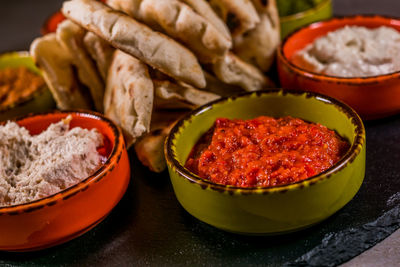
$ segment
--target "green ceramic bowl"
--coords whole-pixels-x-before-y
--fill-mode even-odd
[[[277,0],[278,7],[280,8],[279,11],[281,15],[280,19],[281,31],[281,38],[284,39],[288,34],[301,27],[317,21],[324,20],[328,19],[332,17],[332,0],[313,0],[315,1],[308,0],[308,2],[312,2],[316,3],[314,7],[295,13],[288,15],[284,15],[289,11],[289,7],[285,7],[290,4],[290,1],[284,0]],[[298,0],[292,0],[292,2],[297,1],[296,3],[302,3]],[[301,1],[307,2],[306,0]],[[299,4],[299,8],[301,8]]]
[[[348,106],[334,99],[316,93],[275,90],[270,90],[244,94],[234,97],[221,99],[210,103],[190,113],[175,125],[166,141],[165,152],[170,177],[177,199],[188,212],[200,220],[221,229],[232,232],[246,234],[275,234],[288,232],[301,229],[322,221],[337,211],[352,199],[359,189],[364,178],[365,170],[365,132],[363,124],[359,116]],[[200,137],[211,127],[216,119],[220,117],[247,119],[256,117],[262,115],[277,117],[290,116],[324,125],[348,139],[351,144],[350,149],[340,161],[323,173],[293,184],[266,188],[241,188],[216,184],[202,179],[183,167],[186,160],[192,148]]]
[[[55,108],[55,103],[48,87],[44,86],[26,98],[23,99],[8,106],[0,108],[0,121],[9,119],[25,115],[29,113],[38,112],[44,112]],[[33,59],[30,57],[29,52],[24,51],[20,52],[13,52],[7,53],[0,55],[0,69],[11,67],[16,67],[23,66],[27,68],[36,74],[41,75],[40,71],[35,65]]]

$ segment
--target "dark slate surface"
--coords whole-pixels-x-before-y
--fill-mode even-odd
[[[309,264],[310,255],[318,254],[326,248],[333,248],[328,244],[337,242],[335,238],[367,228],[372,230],[373,236],[365,240],[356,233],[350,243],[340,243],[350,256],[340,256],[330,261],[317,259],[319,264],[337,264],[359,253],[359,246],[351,247],[352,242],[365,242],[367,247],[398,227],[393,224],[388,228],[384,226],[383,231],[375,226],[384,221],[383,216],[395,214],[394,221],[398,220],[400,181],[400,115],[382,120],[366,123],[367,137],[367,163],[365,180],[359,192],[353,200],[336,214],[316,226],[293,234],[273,237],[245,237],[223,232],[196,220],[181,208],[174,195],[166,172],[159,174],[149,173],[137,160],[131,150],[132,180],[126,194],[117,206],[106,219],[91,231],[76,239],[65,244],[39,252],[19,253],[0,253],[0,265],[95,265],[99,266],[122,265],[241,265],[245,264],[279,266],[283,264]],[[44,19],[61,5],[61,0],[16,0],[0,2],[0,51],[28,49],[30,43],[34,37],[39,35],[39,29]],[[335,0],[334,5],[336,14],[376,13],[395,16],[400,13],[400,1],[392,0]]]

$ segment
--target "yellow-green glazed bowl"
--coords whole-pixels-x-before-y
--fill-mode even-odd
[[[243,94],[235,97],[225,98],[212,102],[192,112],[178,122],[172,130],[166,141],[165,152],[170,177],[177,199],[188,212],[200,220],[223,230],[237,233],[255,235],[264,235],[284,233],[301,229],[322,221],[340,209],[353,198],[361,186],[365,173],[365,129],[359,116],[348,106],[334,99],[316,93],[275,90],[271,90]],[[220,117],[246,119],[250,119],[262,115],[277,117],[289,116],[324,125],[336,131],[351,143],[351,147],[341,160],[324,172],[299,182],[287,185],[264,188],[242,188],[231,186],[219,185],[203,179],[192,173],[183,166],[192,148],[198,140],[213,124],[216,119]]]
[[[55,103],[52,96],[50,91],[47,86],[44,86],[25,98],[19,101],[5,107],[0,107],[0,121],[9,119],[25,115],[29,113],[44,112],[55,108]],[[11,52],[0,55],[0,70],[9,67],[18,67],[22,66],[39,75],[41,75],[40,71],[35,65],[33,60],[27,51],[23,51],[19,52]]]
[[[332,17],[332,0],[314,0],[315,6],[306,10],[289,15],[285,15],[288,9],[284,6],[289,5],[290,1],[286,0],[277,0],[280,14],[281,14],[280,18],[281,32],[281,38],[284,39],[288,34],[301,27],[317,21],[324,20],[328,19]],[[292,2],[297,1],[298,4],[302,1],[307,2],[313,2],[309,0],[292,0]]]

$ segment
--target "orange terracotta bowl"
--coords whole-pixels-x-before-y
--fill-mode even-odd
[[[104,137],[104,146],[99,149],[99,153],[107,157],[106,161],[94,174],[75,185],[51,196],[28,203],[0,208],[0,250],[13,251],[25,251],[42,249],[66,242],[88,231],[104,219],[123,196],[127,188],[130,177],[130,169],[128,157],[121,131],[108,119],[97,113],[86,111],[82,112],[78,111],[65,112],[55,111],[57,112],[34,115],[30,115],[17,120],[18,124],[28,129],[31,134],[37,134],[48,128],[51,123],[57,122],[71,114],[72,118],[71,127],[77,126],[88,129],[97,128]]]
[[[350,17],[340,17],[320,22],[314,23],[302,28],[288,36],[285,39],[278,49],[278,73],[282,88],[300,90],[304,90],[321,93],[335,98],[341,100],[349,105],[357,111],[363,119],[375,119],[395,114],[400,112],[400,72],[396,72],[388,74],[376,76],[360,78],[347,78],[330,76],[311,72],[303,69],[292,62],[292,58],[295,53],[314,41],[317,38],[325,35],[329,32],[343,27],[346,25],[354,25],[372,28],[383,26],[388,26],[400,31],[400,20],[394,18],[379,16],[370,16],[359,15]]]

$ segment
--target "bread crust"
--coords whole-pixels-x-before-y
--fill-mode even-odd
[[[105,115],[111,119],[122,128],[127,146],[128,147],[135,143],[137,139],[149,131],[153,105],[154,93],[153,83],[149,75],[147,66],[139,60],[119,50],[116,50],[108,73],[104,102]]]
[[[218,79],[225,83],[239,86],[247,91],[255,91],[264,89],[273,85],[273,83],[258,69],[252,65],[243,61],[239,57],[232,53],[227,53],[224,57],[219,59],[212,67],[214,72]]]
[[[241,59],[258,67],[263,71],[267,71],[270,69],[275,57],[276,51],[281,41],[279,17],[275,0],[271,0],[267,1],[266,5],[263,5],[260,0],[252,0],[260,17],[260,21],[255,28],[243,34],[239,35],[234,38],[234,51]]]
[[[96,64],[98,70],[104,82],[106,81],[107,77],[108,70],[111,63],[112,58],[115,49],[111,46],[104,40],[95,34],[91,32],[87,32],[84,37],[83,41],[86,49],[90,56]]]
[[[219,98],[219,96],[213,93],[197,89],[189,85],[167,80],[157,80],[153,79],[153,82],[155,90],[155,97],[154,108],[159,109],[192,109],[210,102]]]
[[[203,88],[206,84],[202,69],[193,53],[172,39],[160,33],[154,31],[145,25],[122,13],[113,10],[107,6],[95,0],[75,0],[64,2],[62,9],[64,15],[86,29],[93,32],[110,43],[115,47],[139,59],[147,64],[176,79],[183,81],[196,87]]]
[[[213,62],[215,58],[224,55],[232,46],[232,42],[230,36],[228,38],[222,33],[211,23],[193,10],[191,7],[177,0],[143,0],[139,2],[132,0],[127,1],[119,0],[111,0],[110,5],[115,8],[126,13],[149,26],[162,32],[178,40],[189,47],[196,55],[201,62]]]
[[[83,39],[86,33],[86,31],[81,27],[69,20],[66,20],[59,24],[56,33],[56,37],[61,46],[63,46],[65,50],[69,51],[73,63],[76,67],[78,76],[81,83],[85,85],[89,90],[96,110],[102,112],[103,110],[104,84],[100,76],[94,63],[91,59],[83,44]]]
[[[72,58],[69,52],[62,47],[57,40],[55,32],[36,39],[32,43],[30,49],[30,53],[36,64],[42,72],[44,78],[57,104],[58,108],[63,109],[91,109],[91,102],[87,94],[85,93],[76,76],[73,65]]]
[[[256,27],[260,20],[259,16],[255,8],[250,0],[209,0],[210,4],[215,11],[222,19],[227,25],[233,37],[244,33]]]

